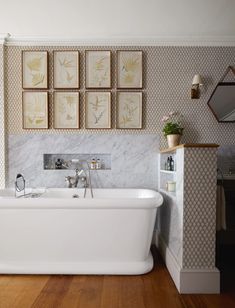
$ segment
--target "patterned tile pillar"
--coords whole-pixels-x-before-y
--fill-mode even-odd
[[[5,188],[5,177],[6,173],[5,154],[5,107],[4,109],[5,103],[4,82],[4,49],[5,41],[8,36],[9,35],[0,35],[0,188]]]
[[[216,226],[216,195],[217,163],[217,148],[202,148],[184,148],[184,199],[183,222],[183,246],[182,267],[185,269],[215,269],[215,248]]]

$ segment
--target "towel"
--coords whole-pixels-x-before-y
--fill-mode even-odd
[[[226,230],[226,205],[224,187],[221,185],[217,185],[217,189],[216,208],[216,230],[218,231],[222,230]]]

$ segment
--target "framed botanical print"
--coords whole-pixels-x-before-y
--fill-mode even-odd
[[[142,92],[118,92],[117,97],[117,128],[128,129],[141,129],[142,127]]]
[[[22,93],[22,102],[23,124],[23,128],[26,129],[48,129],[48,92],[26,91]]]
[[[85,95],[85,127],[88,128],[95,128],[99,129],[104,128],[111,128],[111,93],[109,92],[87,91]]]
[[[100,51],[86,50],[85,55],[85,61],[86,67],[85,71],[86,75],[85,84],[86,82],[86,88],[111,88],[111,51]]]
[[[53,124],[54,122],[53,127],[57,129],[78,129],[79,127],[79,93],[77,92],[65,92],[55,91],[53,97],[54,101],[53,108],[54,119]]]
[[[53,79],[55,89],[75,89],[79,88],[79,69],[80,65],[79,56],[79,52],[77,51],[54,51],[53,53],[54,65],[54,81]]]
[[[47,89],[48,87],[48,52],[46,51],[22,51],[22,87],[25,89]]]
[[[117,87],[120,88],[142,88],[142,64],[143,52],[141,51],[117,51]]]

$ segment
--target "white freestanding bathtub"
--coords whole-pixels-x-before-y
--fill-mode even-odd
[[[143,189],[94,189],[94,199],[89,197],[89,189],[87,193],[87,198],[83,198],[84,189],[47,189],[39,198],[15,198],[13,189],[0,190],[0,273],[11,274],[142,274],[151,270],[153,266],[153,261],[150,248],[157,208],[163,203],[162,195],[155,191]],[[73,198],[73,194],[78,194],[81,198]]]

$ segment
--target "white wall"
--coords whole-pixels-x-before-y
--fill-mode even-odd
[[[41,36],[74,37],[78,38],[91,37],[136,37],[169,36],[230,36],[235,35],[235,0],[114,0],[42,0],[38,1],[32,0],[0,0],[0,33],[8,32],[15,36]]]

